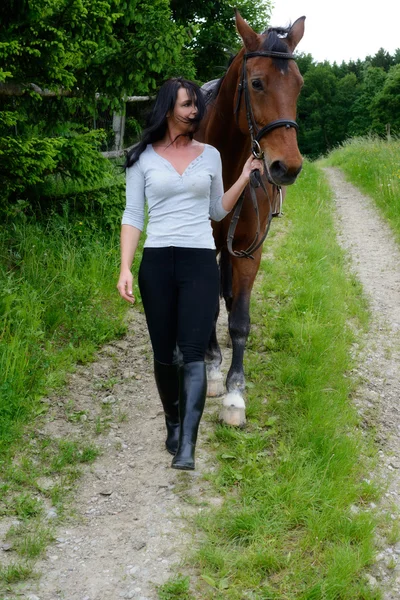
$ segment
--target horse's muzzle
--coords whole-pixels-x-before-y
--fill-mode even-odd
[[[279,160],[275,160],[269,167],[269,171],[271,178],[275,184],[285,186],[293,184],[296,180],[296,179],[302,168],[301,164],[298,166],[290,167],[284,162]]]

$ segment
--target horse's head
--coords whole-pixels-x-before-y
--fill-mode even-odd
[[[290,56],[303,36],[305,17],[301,17],[288,29],[270,29],[262,34],[257,34],[246,22],[236,11],[236,26],[245,47],[236,58],[244,65],[238,69],[238,84],[235,99],[238,125],[243,134],[249,135],[249,120],[254,126],[254,138],[258,139],[271,178],[277,185],[290,185],[294,182],[302,167],[302,160],[297,143],[296,104],[303,82],[296,63]],[[273,53],[283,53],[281,57]]]

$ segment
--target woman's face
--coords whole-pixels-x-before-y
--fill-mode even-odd
[[[181,86],[178,91],[176,100],[173,111],[168,114],[167,117],[168,121],[176,127],[185,131],[190,130],[193,126],[189,121],[195,117],[196,117],[198,110],[195,102],[195,98],[191,99],[186,89]]]

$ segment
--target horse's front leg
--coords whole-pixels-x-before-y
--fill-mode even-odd
[[[224,387],[223,378],[221,370],[222,354],[218,343],[216,330],[219,313],[219,303],[208,347],[206,353],[205,359],[207,371],[207,396],[212,397],[222,396],[224,393]]]
[[[221,418],[226,424],[237,426],[244,426],[246,421],[244,391],[245,393],[245,379],[243,365],[244,353],[248,336],[250,331],[250,297],[255,277],[259,267],[261,256],[261,249],[255,253],[254,260],[234,258],[232,262],[232,289],[233,295],[231,309],[229,316],[229,331],[232,342],[232,360],[226,381],[227,393],[224,399]]]

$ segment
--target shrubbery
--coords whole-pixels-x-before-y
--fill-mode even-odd
[[[98,150],[102,137],[102,131],[94,131],[86,134],[76,135],[72,137],[30,137],[24,138],[7,136],[0,139],[0,172],[2,183],[0,194],[0,215],[7,216],[12,216],[24,209],[29,211],[35,208],[29,205],[37,202],[42,189],[39,185],[45,183],[51,175],[60,177],[64,179],[69,178],[75,181],[84,181],[86,186],[98,184],[109,170],[107,160],[102,157]]]
[[[118,232],[105,233],[99,228],[97,232],[91,221],[78,219],[75,213],[68,214],[67,209],[65,215],[55,215],[45,222],[18,220],[0,232],[0,319],[1,325],[0,348],[0,455],[15,434],[14,428],[40,410],[39,396],[63,382],[65,372],[75,363],[89,360],[99,345],[122,334],[125,330],[123,319],[126,308],[115,289],[119,259]]]

